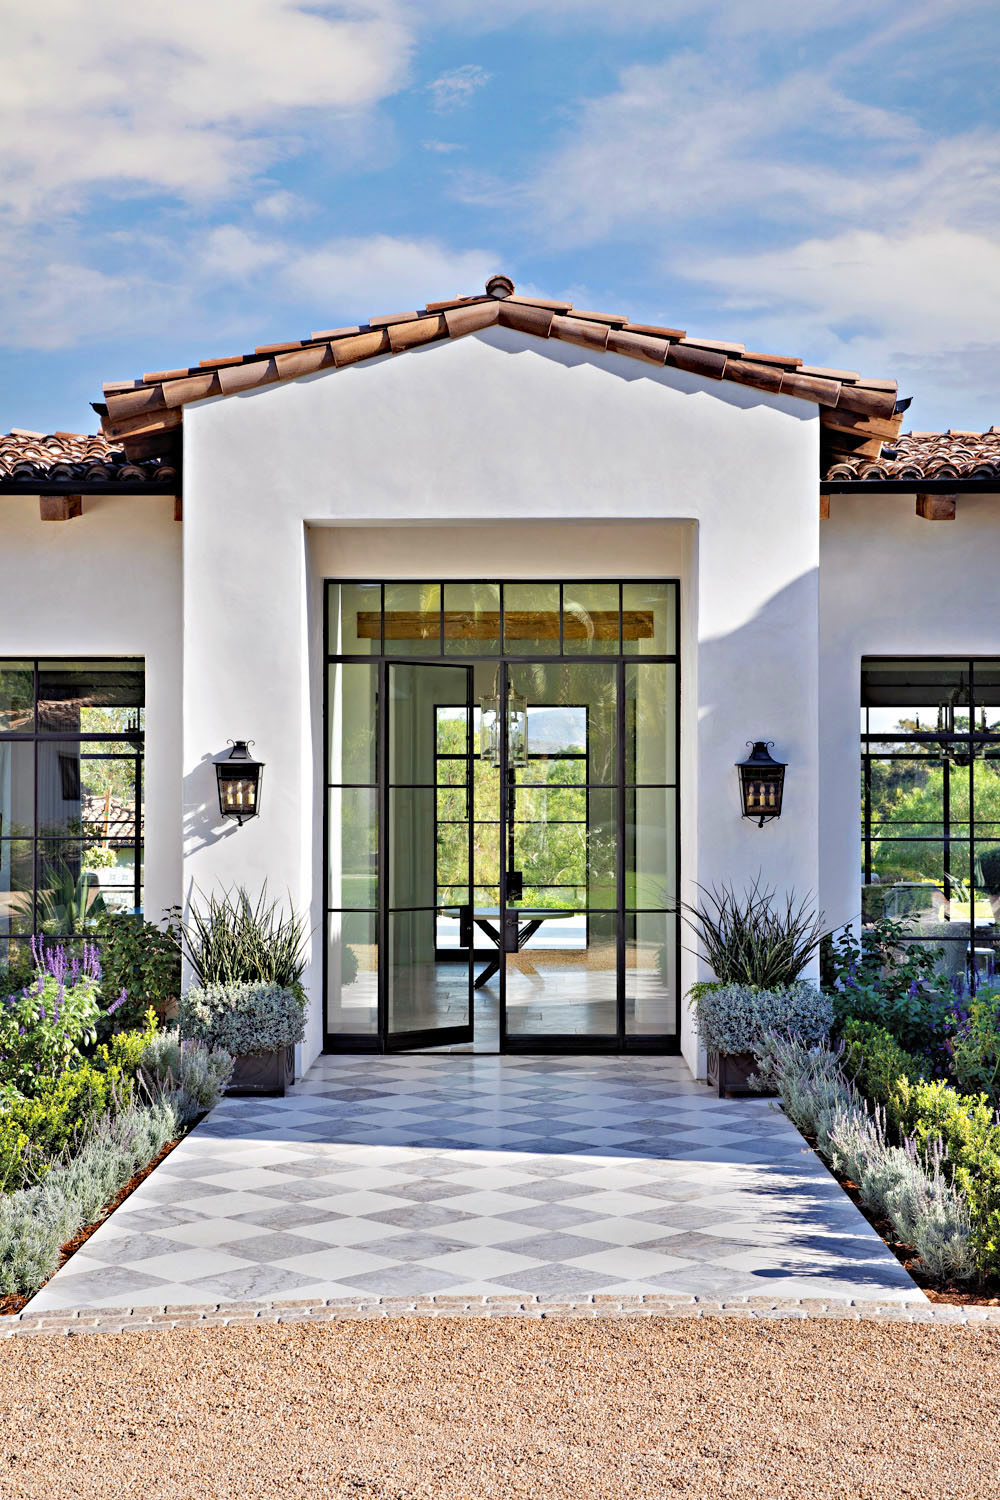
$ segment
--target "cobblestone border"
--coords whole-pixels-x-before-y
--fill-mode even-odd
[[[196,1328],[412,1317],[521,1317],[540,1321],[623,1318],[724,1318],[899,1322],[1000,1329],[1000,1306],[951,1305],[912,1301],[895,1303],[814,1298],[778,1299],[756,1296],[721,1301],[693,1296],[640,1296],[625,1298],[598,1294],[579,1300],[551,1301],[519,1296],[388,1298],[242,1302],[57,1310],[32,1315],[29,1310],[0,1320],[0,1338],[35,1336],[74,1336],[97,1333],[145,1332],[175,1328]]]

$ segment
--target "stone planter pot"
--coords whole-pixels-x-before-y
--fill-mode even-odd
[[[232,1078],[226,1091],[227,1095],[236,1097],[261,1096],[282,1097],[294,1081],[294,1047],[286,1046],[272,1051],[235,1057]]]
[[[708,1078],[711,1085],[717,1088],[719,1097],[732,1096],[775,1097],[773,1091],[760,1092],[749,1087],[748,1080],[757,1071],[758,1065],[754,1052],[744,1052],[736,1054],[727,1054],[709,1050],[708,1055]]]

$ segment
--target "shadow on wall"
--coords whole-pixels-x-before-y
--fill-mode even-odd
[[[697,765],[699,778],[711,777],[715,785],[699,787],[699,827],[695,858],[685,860],[684,874],[703,884],[747,881],[759,873],[779,891],[793,888],[801,895],[818,890],[818,798],[819,794],[818,651],[819,602],[818,568],[811,568],[773,595],[737,630],[699,642],[697,665]],[[747,741],[774,740],[774,756],[788,763],[781,818],[762,827],[743,817],[735,763],[745,756]],[[856,809],[844,809],[846,829]]]
[[[203,755],[196,768],[185,776],[183,782],[183,845],[185,858],[215,845],[237,833],[240,829],[234,820],[223,818],[219,810],[218,785],[215,768],[217,761],[224,757],[225,750]]]

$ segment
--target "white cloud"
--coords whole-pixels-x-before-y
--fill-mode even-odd
[[[468,104],[475,93],[489,82],[492,75],[478,64],[467,64],[445,72],[425,87],[432,96],[433,108],[441,114]]]
[[[366,110],[404,83],[412,43],[409,31],[383,0],[359,0],[352,5],[294,0],[172,0],[165,6],[127,4],[120,0],[37,0],[31,5],[8,7],[4,20],[3,88],[0,92],[0,208],[23,217],[78,206],[88,189],[99,185],[196,197],[222,194],[295,145],[295,130],[317,109],[335,117]]]
[[[458,143],[439,140],[424,140],[421,143],[423,149],[437,154],[449,154],[466,149],[464,146]]]
[[[283,222],[292,217],[307,217],[313,210],[313,206],[298,194],[285,190],[275,190],[253,202],[253,212],[257,217],[274,222]]]
[[[458,295],[474,295],[484,290],[486,279],[495,270],[499,258],[494,250],[474,249],[455,251],[434,238],[378,235],[336,240],[323,247],[306,252],[290,249],[284,273],[292,286],[316,308],[329,308],[350,316],[351,321],[422,307],[425,303]]]

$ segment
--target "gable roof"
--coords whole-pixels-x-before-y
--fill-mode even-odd
[[[684,330],[631,322],[623,315],[577,310],[570,303],[517,296],[510,278],[498,274],[487,281],[485,294],[432,303],[420,310],[370,318],[366,324],[317,332],[304,339],[263,346],[246,355],[203,360],[196,366],[147,373],[140,379],[106,383],[104,404],[95,403],[106,437],[120,443],[132,463],[159,457],[178,462],[184,404],[215,396],[232,394],[389,354],[399,354],[438,340],[453,339],[496,325],[544,339],[557,338],[599,353],[611,353],[817,403],[820,411],[825,466],[841,455],[879,456],[883,440],[896,437],[901,421],[895,380],[864,379],[856,372],[808,366],[795,357],[747,351],[741,343],[687,337]]]
[[[90,492],[127,492],[137,488],[150,492],[175,493],[179,482],[178,469],[164,458],[131,463],[122,446],[113,446],[105,436],[61,432],[46,434],[14,428],[8,435],[0,435],[0,492],[34,494],[78,490]]]
[[[884,445],[880,457],[841,456],[827,467],[824,477],[823,489],[887,488],[912,490],[921,484],[950,489],[974,486],[985,489],[996,489],[1000,480],[1000,428],[994,426],[982,433],[949,429],[945,433],[909,432]]]

